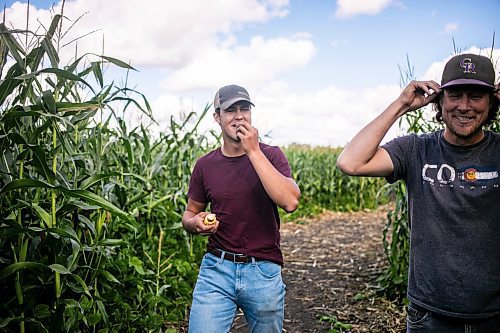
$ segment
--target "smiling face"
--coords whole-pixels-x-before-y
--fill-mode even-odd
[[[227,109],[214,113],[214,117],[217,122],[221,128],[224,141],[228,143],[232,142],[236,143],[241,141],[240,140],[237,135],[237,127],[246,122],[246,123],[251,124],[251,106],[249,102],[245,101],[239,101],[228,107]]]
[[[490,106],[490,94],[488,90],[482,89],[472,86],[456,86],[445,89],[441,100],[442,118],[446,126],[444,133],[445,139],[449,142],[456,145],[471,145],[480,141],[484,136],[482,128],[487,119]]]

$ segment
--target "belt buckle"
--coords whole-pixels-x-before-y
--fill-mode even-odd
[[[248,263],[249,261],[249,257],[247,255],[243,254],[233,254],[233,262],[242,263]]]

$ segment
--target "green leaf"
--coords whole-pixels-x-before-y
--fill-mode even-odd
[[[76,280],[82,287],[84,291],[87,295],[91,296],[90,292],[88,287],[84,281],[81,277],[75,274],[70,274],[70,276]]]
[[[124,244],[128,244],[127,243],[125,240],[119,239],[102,239],[104,240],[100,240],[99,243],[101,245],[112,246],[116,246]]]
[[[7,326],[11,321],[16,319],[17,318],[10,317],[3,319],[0,323],[0,328],[3,328]]]
[[[34,312],[34,316],[37,318],[46,318],[51,316],[51,312],[49,306],[45,304],[39,304],[35,306]]]
[[[100,322],[101,321],[101,317],[99,313],[93,313],[95,314],[91,314],[87,315],[87,322],[89,326],[93,326]]]
[[[51,66],[57,68],[59,64],[59,60],[60,60],[57,52],[54,47],[52,43],[49,39],[46,38],[42,40],[41,44],[45,51],[51,63]]]
[[[134,224],[135,222],[134,218],[111,203],[105,199],[91,192],[84,190],[75,189],[75,190],[68,189],[61,186],[55,186],[43,181],[31,179],[16,179],[7,184],[0,190],[0,194],[8,192],[13,190],[25,188],[42,188],[57,189],[71,196],[85,199],[89,202],[95,204],[108,211],[117,215],[130,223]]]
[[[40,218],[45,224],[45,227],[48,228],[52,227],[52,218],[50,214],[36,203],[30,203],[23,200],[18,199],[18,202],[24,204],[24,206],[29,208],[33,208],[35,211],[36,216]]]
[[[134,256],[135,257],[133,257],[129,259],[129,266],[132,266],[139,274],[144,275],[145,273],[142,262],[139,258]]]
[[[42,116],[49,117],[52,115],[42,112],[44,109],[42,105],[38,104],[34,104],[32,105],[22,107],[18,106],[12,108],[1,117],[2,121],[24,117],[40,117]],[[86,111],[91,112],[98,110],[103,106],[96,102],[83,102],[79,103],[67,102],[55,102],[55,107],[57,112],[62,113],[66,113],[65,115]]]
[[[56,14],[53,19],[49,28],[46,35],[45,39],[51,39],[55,33],[56,29],[60,26],[60,20],[62,19],[62,15],[60,14]]]
[[[123,211],[108,201],[97,195],[91,192],[83,190],[65,190],[65,192],[73,196],[83,198],[87,200],[88,202],[96,204],[108,211],[117,215],[129,222],[134,224],[134,218],[127,213]]]
[[[102,58],[110,62],[119,67],[129,69],[136,71],[137,70],[128,64],[118,59],[106,56],[99,56]]]
[[[63,225],[58,228],[50,228],[46,230],[48,232],[63,236],[71,239],[75,241],[79,244],[81,243],[76,233],[73,229],[66,225]]]
[[[11,54],[15,59],[18,66],[26,73],[25,63],[22,57],[25,54],[21,46],[11,32],[5,25],[4,23],[0,23],[0,36],[4,42],[7,46]]]
[[[101,313],[102,319],[106,325],[108,322],[108,317],[106,311],[106,309],[103,302],[99,300],[96,300],[97,307],[100,313]]]
[[[54,189],[57,187],[55,186],[50,184],[42,181],[30,179],[16,179],[6,184],[0,191],[0,193],[6,193],[13,190],[24,188],[32,188],[30,187],[39,188],[47,188]]]
[[[99,270],[99,273],[105,277],[106,279],[107,280],[116,283],[121,284],[121,282],[117,279],[109,272],[105,270]]]
[[[75,308],[82,309],[82,306],[74,299],[65,299],[64,298],[63,303],[66,304],[66,308]]]
[[[84,102],[78,103],[62,102],[58,102],[56,103],[57,111],[60,112],[70,112],[75,113],[85,111],[94,111],[98,110],[103,106],[96,102]]]
[[[111,173],[101,174],[91,175],[90,177],[84,180],[81,184],[80,188],[84,190],[104,179],[106,179],[110,177],[114,177],[121,176],[121,174],[117,172],[109,172]]]
[[[79,214],[78,217],[79,221],[82,223],[91,231],[93,237],[94,236],[96,235],[95,225],[94,222],[87,218],[86,216],[82,215]]]
[[[101,63],[99,62],[92,62],[91,65],[92,71],[95,77],[101,88],[103,87],[103,77],[101,69]]]
[[[62,207],[58,209],[56,215],[61,216],[74,211],[78,209],[87,210],[95,210],[100,208],[99,206],[95,205],[90,205],[86,203],[79,200],[72,200],[72,201],[65,203]]]
[[[88,298],[84,295],[82,295],[82,296],[79,303],[82,308],[86,311],[88,311],[92,308],[93,304],[93,300],[91,297],[90,299]]]
[[[57,272],[61,274],[71,274],[71,272],[65,267],[59,264],[54,264],[47,266],[55,272]]]
[[[33,160],[37,170],[45,179],[52,183],[53,183],[55,179],[55,175],[54,173],[50,168],[45,157],[45,153],[43,149],[39,146],[37,146],[29,145],[29,147],[33,153]]]
[[[42,73],[47,73],[54,74],[60,79],[64,79],[68,80],[81,82],[85,85],[94,93],[96,93],[95,92],[92,86],[84,80],[78,76],[66,70],[65,70],[58,68],[45,68],[43,69],[15,77],[16,80],[28,80],[33,78],[37,76]]]
[[[18,271],[26,269],[43,270],[48,268],[47,266],[40,263],[34,262],[18,262],[20,263],[15,263],[8,266],[0,271],[0,280],[1,280],[14,273]]]
[[[51,114],[55,114],[56,112],[56,103],[53,94],[53,92],[49,90],[46,90],[42,92],[42,100],[44,104],[47,108],[48,110]]]
[[[35,203],[33,203],[32,206],[35,210],[36,214],[45,224],[47,228],[52,228],[52,217],[46,210],[39,206]]]

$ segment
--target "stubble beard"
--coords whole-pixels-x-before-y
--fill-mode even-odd
[[[478,125],[474,125],[470,130],[468,129],[461,130],[459,126],[455,126],[453,122],[453,120],[449,120],[445,118],[444,120],[446,127],[450,133],[457,137],[463,140],[474,138],[478,133],[482,132],[484,124],[486,123],[486,120],[484,120],[480,123]]]

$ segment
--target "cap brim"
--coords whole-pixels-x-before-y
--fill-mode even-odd
[[[490,85],[482,81],[473,79],[457,79],[448,82],[440,87],[443,88],[444,88],[452,86],[463,85],[476,85],[488,87],[493,88],[495,87],[492,85]]]
[[[238,97],[228,100],[222,104],[220,105],[220,109],[223,110],[224,110],[228,108],[235,103],[241,101],[245,101],[249,102],[252,106],[256,106],[248,99],[243,97]]]

